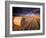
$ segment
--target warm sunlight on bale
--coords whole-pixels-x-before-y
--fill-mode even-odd
[[[14,20],[14,24],[20,26],[21,26],[21,23],[22,17],[15,17]]]

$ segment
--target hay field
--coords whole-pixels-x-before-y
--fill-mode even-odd
[[[12,29],[13,31],[17,31],[30,30],[40,30],[40,16],[13,16],[12,21]],[[21,20],[20,21],[20,19],[21,19]]]

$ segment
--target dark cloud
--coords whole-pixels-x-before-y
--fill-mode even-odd
[[[39,16],[40,12],[40,8],[33,8],[21,7],[13,7],[12,10],[13,16],[22,16],[27,15],[38,14]]]

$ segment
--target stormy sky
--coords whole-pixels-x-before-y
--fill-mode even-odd
[[[36,15],[40,15],[40,8],[34,8],[22,7],[12,7],[12,10],[13,16],[27,16]]]

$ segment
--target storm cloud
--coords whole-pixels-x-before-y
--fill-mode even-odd
[[[13,16],[27,16],[36,15],[40,15],[40,8],[33,8],[21,7],[12,7],[12,10]]]

